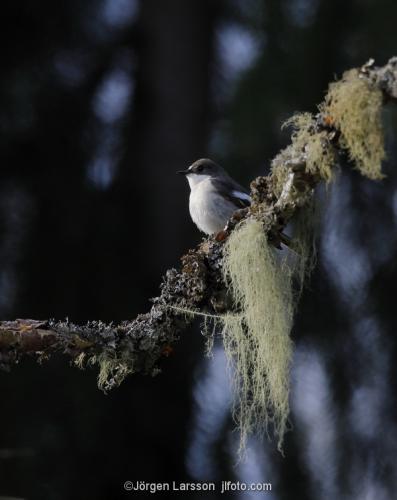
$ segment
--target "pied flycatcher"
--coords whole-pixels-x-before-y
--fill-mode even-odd
[[[186,176],[191,190],[189,201],[189,209],[192,220],[201,231],[209,235],[220,232],[236,210],[246,207],[250,205],[251,199],[247,191],[229,176],[225,170],[210,159],[199,159],[191,165],[188,169],[177,172]]]

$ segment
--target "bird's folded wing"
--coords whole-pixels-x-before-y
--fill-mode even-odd
[[[236,207],[236,209],[248,207],[251,203],[251,198],[248,193],[246,189],[241,186],[236,182],[232,179],[230,177],[227,181],[222,179],[213,179],[212,184],[222,197],[233,203]]]

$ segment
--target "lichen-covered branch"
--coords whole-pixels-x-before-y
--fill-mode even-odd
[[[41,361],[58,352],[68,355],[79,366],[89,363],[98,363],[100,367],[99,384],[107,390],[119,384],[129,372],[157,373],[161,358],[169,353],[172,345],[192,321],[192,315],[184,314],[180,310],[227,312],[229,305],[222,272],[223,244],[239,222],[252,218],[260,222],[269,242],[277,248],[282,244],[291,245],[283,230],[295,214],[310,202],[317,183],[331,181],[336,166],[339,151],[344,149],[362,174],[372,179],[381,179],[381,162],[384,156],[382,128],[380,118],[381,107],[385,102],[397,99],[397,57],[393,57],[384,67],[376,67],[371,60],[361,68],[346,72],[340,81],[332,83],[317,116],[306,113],[293,117],[287,124],[293,127],[292,143],[273,160],[270,175],[258,177],[251,184],[252,206],[236,212],[222,233],[205,240],[181,258],[181,268],[168,270],[162,282],[160,295],[154,299],[151,310],[133,320],[116,325],[95,321],[79,326],[67,321],[53,321],[18,320],[0,322],[0,366],[6,370],[26,356],[32,356]]]

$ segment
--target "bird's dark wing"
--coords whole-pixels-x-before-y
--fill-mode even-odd
[[[236,206],[236,209],[248,207],[250,205],[251,201],[248,191],[231,178],[229,177],[227,180],[215,178],[211,180],[213,186],[220,194],[222,196],[228,200]]]

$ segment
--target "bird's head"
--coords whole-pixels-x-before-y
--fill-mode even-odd
[[[226,174],[225,173],[224,169],[210,159],[199,159],[190,166],[185,170],[179,171],[176,173],[186,176],[189,182],[190,186],[194,185],[206,179],[220,177]]]

